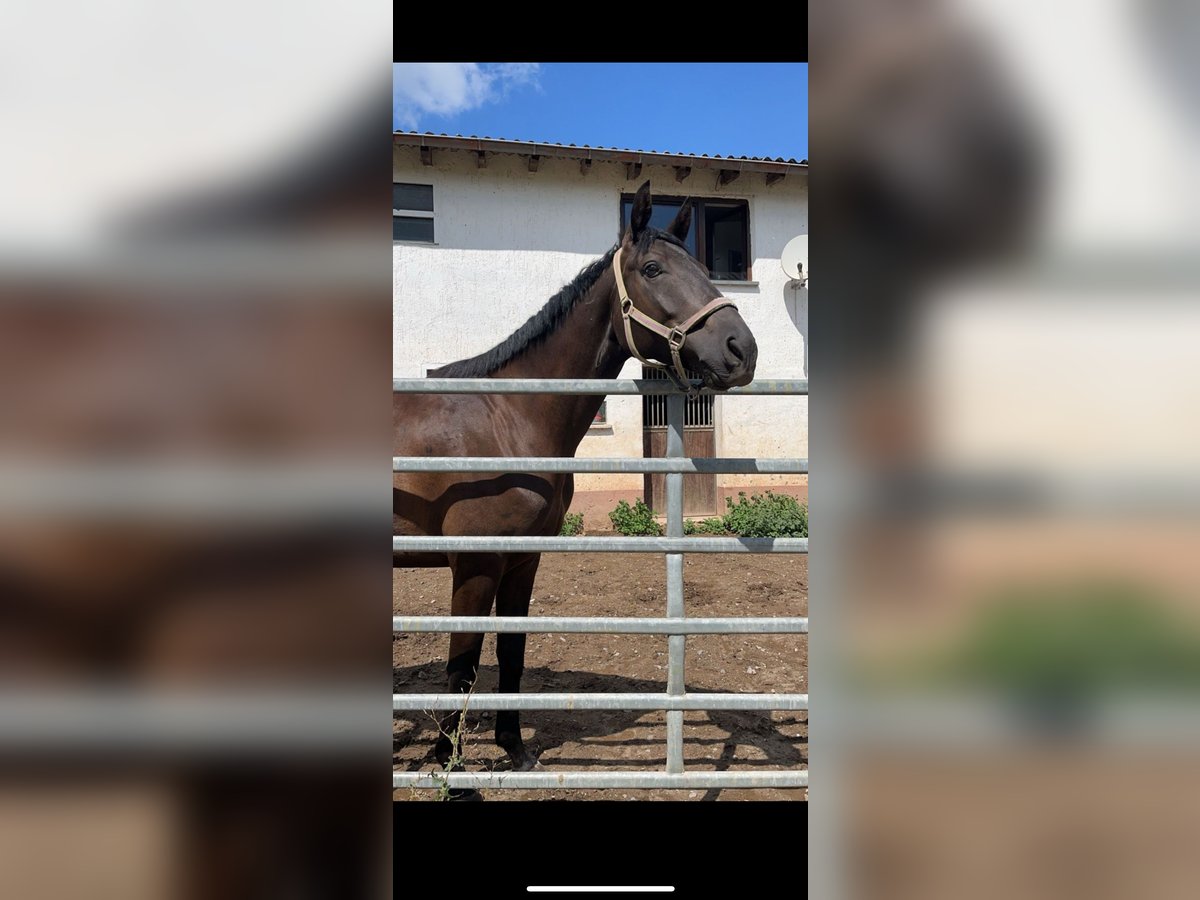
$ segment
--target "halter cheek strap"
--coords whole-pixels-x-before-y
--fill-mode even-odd
[[[669,327],[653,319],[635,307],[625,288],[620,263],[623,248],[618,248],[613,260],[613,268],[619,296],[627,348],[631,354],[646,366],[663,370],[677,386],[689,392],[695,391],[691,384],[681,359],[681,351],[690,332],[695,329],[714,312],[725,307],[738,308],[730,299],[718,298],[711,301],[700,310],[678,325]],[[674,371],[667,364],[646,358],[638,351],[633,335],[631,322],[633,321],[650,331],[666,339],[671,354]]]

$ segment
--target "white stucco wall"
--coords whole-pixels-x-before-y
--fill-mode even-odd
[[[577,161],[542,158],[537,173],[530,173],[523,157],[489,154],[486,168],[477,168],[474,153],[434,150],[432,167],[423,165],[416,148],[396,147],[393,151],[393,180],[434,185],[435,245],[393,244],[393,376],[418,378],[430,367],[477,354],[496,344],[532,315],[554,292],[615,242],[619,229],[620,194],[631,192],[647,177],[656,193],[748,199],[753,284],[719,283],[724,294],[734,300],[760,346],[757,373],[760,378],[807,378],[807,290],[791,290],[779,262],[782,247],[794,236],[808,233],[807,186],[803,177],[790,176],[767,188],[762,175],[746,174],[723,188],[716,187],[716,170],[695,169],[682,185],[675,181],[673,168],[647,165],[636,182],[626,181],[624,166],[598,162],[583,176]],[[727,456],[807,456],[807,398],[716,398],[716,453]],[[609,397],[607,428],[596,429],[580,446],[580,456],[640,456],[642,452],[641,400],[637,397]],[[577,491],[640,489],[641,475],[578,475]],[[797,476],[737,476],[736,484],[797,483]],[[639,377],[639,364],[631,359],[621,377]]]

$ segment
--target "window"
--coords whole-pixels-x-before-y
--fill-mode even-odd
[[[607,398],[601,402],[600,407],[596,413],[591,427],[606,427],[608,423],[607,420]]]
[[[690,253],[707,267],[710,278],[717,280],[751,280],[748,201],[742,200],[691,198],[654,196],[650,225],[665,230],[685,202],[692,205],[692,226],[685,242]],[[626,194],[621,197],[621,225],[624,229],[629,223],[634,195]]]
[[[393,183],[393,241],[434,242],[433,195],[432,185],[400,183]]]

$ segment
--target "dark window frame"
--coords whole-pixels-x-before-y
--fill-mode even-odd
[[[746,224],[743,251],[745,263],[745,282],[753,282],[751,246],[751,219],[748,199],[734,197],[666,195],[651,194],[653,203],[681,204],[690,203],[692,207],[692,228],[695,234],[697,258],[713,278],[710,262],[699,254],[707,254],[707,236],[705,232],[704,213],[704,204],[709,203],[726,206],[738,206],[744,211]],[[626,226],[624,214],[625,203],[629,203],[631,207],[636,194],[622,192],[618,206],[618,221],[619,233],[623,233]],[[744,279],[723,279],[722,280],[741,281]]]
[[[395,192],[393,192],[393,220],[418,221],[428,221],[430,225],[430,235],[428,240],[401,238],[395,237],[395,224],[393,232],[393,243],[432,244],[436,244],[436,205],[433,193],[433,185],[413,182],[402,182],[394,180],[392,185],[404,185],[429,188],[429,209],[400,209],[395,206]]]

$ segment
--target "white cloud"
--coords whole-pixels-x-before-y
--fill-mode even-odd
[[[430,115],[448,116],[475,108],[504,98],[513,88],[537,84],[539,65],[534,63],[479,64],[475,63],[396,63],[393,67],[393,125],[398,128],[415,129],[420,127],[422,119]]]

